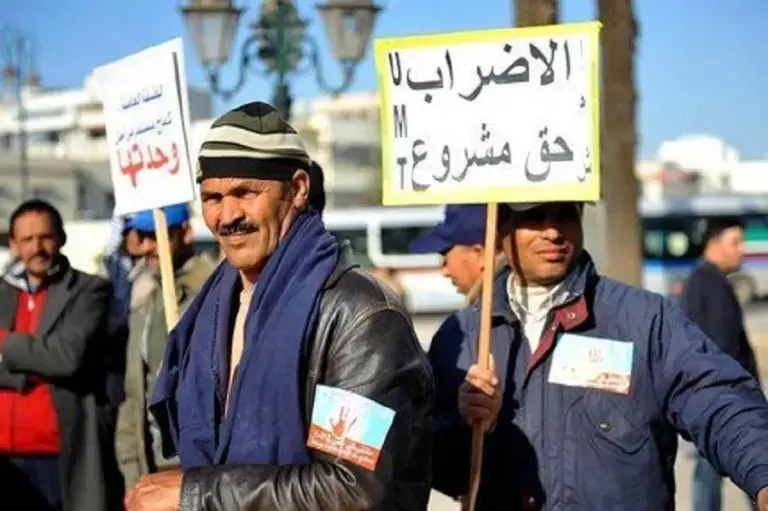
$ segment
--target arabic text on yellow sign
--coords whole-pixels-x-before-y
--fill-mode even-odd
[[[431,35],[426,35],[376,40],[374,44],[375,61],[379,85],[381,120],[383,200],[384,205],[415,205],[461,203],[573,201],[598,201],[600,196],[600,98],[599,37],[601,24],[597,22],[580,23]],[[591,126],[588,145],[591,156],[591,174],[589,179],[582,183],[562,184],[542,183],[519,186],[482,186],[439,187],[420,191],[409,189],[395,190],[393,186],[395,154],[393,150],[394,130],[394,116],[392,99],[387,94],[389,77],[388,58],[389,52],[431,48],[446,48],[469,44],[503,42],[513,39],[578,36],[586,38],[589,42],[589,54],[584,57],[589,65],[588,72],[591,76],[588,96],[591,101]]]

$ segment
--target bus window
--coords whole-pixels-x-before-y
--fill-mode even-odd
[[[687,255],[691,246],[689,235],[684,232],[671,232],[666,237],[666,243],[667,251],[672,258],[681,258]]]
[[[381,227],[381,234],[382,255],[387,256],[408,255],[409,251],[408,247],[411,242],[420,237],[430,232],[435,226],[411,226],[407,227]]]
[[[650,257],[659,258],[663,256],[665,243],[663,232],[657,231],[646,231],[644,234],[644,253],[645,257]]]
[[[371,267],[372,263],[368,255],[367,237],[367,233],[365,229],[339,229],[329,231],[341,243],[347,240],[350,244],[352,249],[354,262],[364,268]]]
[[[744,240],[748,243],[750,242],[755,243],[768,241],[768,218],[764,215],[750,215],[744,218],[745,226]]]
[[[643,223],[644,234],[643,253],[645,259],[675,260],[686,259],[696,259],[701,253],[702,243],[701,225],[695,217],[673,216],[661,217],[644,218]]]

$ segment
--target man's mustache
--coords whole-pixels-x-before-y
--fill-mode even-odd
[[[226,236],[240,234],[247,234],[257,232],[259,229],[257,225],[249,222],[241,221],[237,221],[229,224],[221,225],[218,230],[218,234],[221,236]]]

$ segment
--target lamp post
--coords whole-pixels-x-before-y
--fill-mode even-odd
[[[317,8],[323,19],[334,56],[341,63],[343,79],[338,86],[331,85],[325,80],[317,42],[306,33],[308,22],[301,17],[292,0],[266,0],[261,3],[259,20],[251,24],[252,33],[243,43],[240,49],[238,77],[232,88],[222,88],[219,82],[220,67],[229,60],[231,49],[237,30],[239,19],[244,9],[235,7],[232,0],[189,0],[188,4],[180,9],[193,42],[197,55],[207,72],[212,92],[227,100],[244,86],[247,71],[253,71],[268,77],[274,76],[273,104],[286,119],[290,118],[292,99],[288,76],[314,70],[318,85],[333,96],[346,91],[353,81],[356,68],[365,54],[376,18],[381,9],[370,0],[331,0]],[[262,64],[261,69],[254,65],[258,62]]]
[[[23,32],[10,25],[5,25],[0,32],[0,61],[2,65],[2,77],[5,87],[13,89],[17,108],[17,132],[19,147],[19,159],[20,197],[22,201],[29,198],[29,179],[27,150],[28,146],[26,123],[27,118],[23,95],[24,86],[38,86],[41,80],[35,69],[36,40],[32,34]]]

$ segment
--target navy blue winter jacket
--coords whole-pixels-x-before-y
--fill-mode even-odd
[[[568,302],[552,312],[536,353],[531,354],[517,321],[508,304],[506,290],[507,270],[501,272],[495,281],[491,349],[505,395],[497,425],[486,437],[478,511],[528,509],[555,511],[654,511],[674,509],[674,465],[677,449],[677,433],[692,441],[720,473],[727,474],[752,497],[768,483],[768,405],[756,381],[734,360],[720,351],[674,303],[658,295],[599,276],[586,252],[570,281]],[[452,496],[467,494],[471,430],[457,416],[457,394],[467,370],[476,358],[479,318],[478,306],[463,309],[448,319],[436,334],[429,352],[437,383],[433,464],[435,488]],[[596,341],[622,353],[632,352],[627,359],[628,389],[625,393],[600,389],[600,382],[583,386],[550,382],[554,374],[562,377],[564,360],[593,360],[601,358],[600,349],[590,349],[596,338],[615,342]],[[602,388],[621,387],[621,382],[607,374]]]

